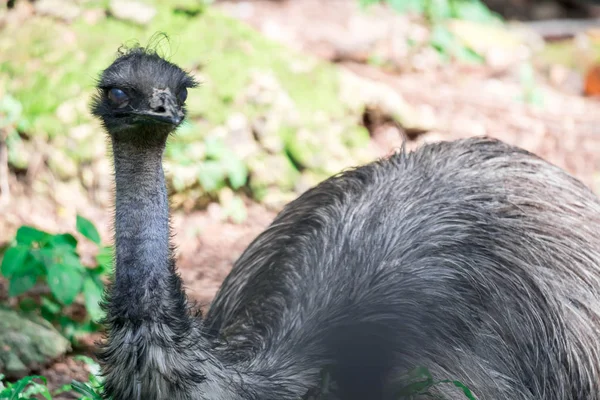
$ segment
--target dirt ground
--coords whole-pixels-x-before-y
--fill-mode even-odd
[[[600,102],[579,96],[579,78],[564,78],[559,85],[541,81],[547,108],[542,110],[513,101],[520,92],[519,81],[509,69],[484,67],[470,68],[451,66],[441,68],[389,72],[344,55],[348,49],[360,48],[362,38],[368,35],[358,27],[368,26],[368,21],[360,21],[354,2],[313,0],[297,1],[257,1],[248,2],[221,2],[216,4],[232,15],[244,20],[267,35],[299,50],[339,63],[362,76],[383,82],[395,89],[412,105],[425,115],[429,115],[435,128],[426,133],[411,133],[410,148],[427,141],[444,140],[479,135],[489,135],[523,147],[564,168],[581,179],[598,193],[600,189]],[[219,205],[213,204],[206,210],[186,214],[176,213],[173,218],[179,269],[191,298],[206,306],[235,261],[244,249],[274,218],[275,212],[256,204],[248,203],[249,216],[246,222],[238,225],[222,220]],[[111,210],[102,209],[89,202],[84,193],[74,193],[58,183],[55,190],[64,192],[62,205],[33,195],[35,190],[25,177],[19,177],[19,182],[13,181],[14,197],[0,219],[0,243],[7,240],[21,223],[31,224],[53,231],[74,231],[74,213],[78,211],[95,222],[103,238],[110,238]],[[41,372],[48,377],[53,387],[58,387],[75,379],[86,380],[80,364],[67,357]],[[404,132],[391,124],[382,124],[373,129],[373,137],[384,153],[401,145]],[[395,17],[383,14],[376,17],[382,19]]]

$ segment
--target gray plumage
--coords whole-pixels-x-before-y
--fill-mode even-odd
[[[394,399],[403,373],[416,366],[428,367],[436,378],[461,380],[481,399],[567,400],[600,398],[600,202],[592,192],[570,175],[530,153],[492,139],[478,138],[432,144],[341,173],[317,186],[290,203],[238,259],[204,318],[190,309],[176,272],[170,238],[168,202],[161,163],[166,140],[185,115],[183,88],[196,86],[186,72],[146,50],[133,48],[102,73],[93,110],[107,128],[114,152],[116,184],[116,273],[106,301],[108,335],[99,355],[106,381],[105,394],[115,399],[296,400],[318,385],[322,368],[330,368],[343,400]],[[461,399],[465,396],[447,384],[437,389],[449,399]]]

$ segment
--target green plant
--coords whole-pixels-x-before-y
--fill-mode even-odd
[[[535,75],[535,71],[533,67],[530,63],[523,63],[520,68],[519,73],[520,82],[522,89],[522,93],[518,99],[528,104],[539,106],[543,104],[543,96],[541,91],[536,81]]]
[[[72,234],[51,234],[29,226],[23,226],[19,228],[13,241],[5,251],[0,270],[9,282],[9,297],[19,297],[31,290],[38,282],[47,285],[50,293],[43,292],[37,299],[32,296],[20,298],[19,307],[26,312],[38,309],[43,317],[61,327],[63,333],[72,340],[78,332],[95,330],[96,326],[95,322],[103,316],[99,303],[104,287],[102,277],[111,270],[112,256],[111,248],[101,245],[100,237],[96,228],[90,221],[78,215],[76,224],[78,232],[97,245],[99,249],[95,267],[87,268],[81,262],[77,249],[77,240]],[[77,322],[65,314],[64,309],[74,303],[81,293],[87,314],[84,321]]]
[[[246,165],[226,144],[221,138],[213,136],[206,137],[199,143],[196,134],[197,127],[191,122],[186,124],[178,130],[177,135],[166,150],[167,157],[177,161],[177,165],[192,166],[197,170],[196,180],[207,194],[216,194],[221,189],[228,186],[235,190],[239,189],[247,183],[249,171]],[[178,181],[175,176],[173,182],[176,190],[182,190],[185,183]]]
[[[42,376],[27,376],[14,383],[3,383],[4,375],[0,374],[0,399],[14,400],[21,399],[29,399],[35,395],[41,395],[46,399],[51,400],[52,398],[50,391],[46,386],[47,382],[46,378]],[[41,380],[43,384],[36,382],[36,380]]]
[[[181,177],[176,174],[171,178],[174,188],[177,192],[181,192],[188,186],[199,185],[203,193],[213,198],[218,198],[227,216],[237,223],[243,222],[246,217],[246,209],[242,200],[238,195],[232,194],[231,190],[236,191],[246,186],[249,176],[249,170],[246,164],[221,138],[214,136],[206,137],[199,143],[193,139],[195,129],[193,123],[188,123],[178,131],[176,138],[167,149],[166,153],[169,158],[177,161],[179,167],[190,169],[192,175],[181,174]]]
[[[0,400],[34,399],[32,396],[41,395],[44,399],[51,400],[53,397],[66,392],[74,392],[83,395],[77,400],[101,400],[102,380],[100,373],[98,364],[90,358],[85,356],[76,356],[75,359],[85,362],[90,370],[88,382],[79,382],[75,380],[70,384],[65,385],[59,389],[51,392],[47,386],[47,381],[45,377],[34,375],[25,377],[13,383],[3,382],[4,376],[0,373]],[[39,379],[42,383],[37,382]]]
[[[102,400],[101,394],[103,382],[98,364],[90,358],[85,356],[76,356],[75,359],[85,362],[90,370],[88,382],[80,382],[75,380],[70,384],[64,386],[51,394],[47,386],[46,378],[42,376],[28,376],[12,384],[7,382],[6,386],[1,382],[3,377],[0,373],[0,399],[27,399],[33,395],[41,395],[50,400],[55,396],[61,393],[73,391],[84,396],[77,400]],[[419,367],[409,372],[406,378],[412,382],[400,389],[397,395],[401,399],[409,399],[426,397],[441,400],[445,400],[431,393],[432,387],[442,384],[451,384],[460,389],[464,394],[466,399],[476,400],[476,398],[468,387],[459,381],[455,380],[434,380],[428,369],[424,367]],[[328,372],[323,371],[321,385],[327,398],[330,377]],[[34,381],[41,380],[43,384]]]
[[[431,389],[435,386],[442,384],[451,384],[460,389],[468,400],[476,400],[476,398],[468,387],[459,381],[455,380],[434,380],[429,370],[424,367],[417,367],[409,372],[406,377],[411,383],[401,388],[397,394],[400,399],[412,399],[418,396],[420,396],[415,398],[422,398],[425,396],[430,398],[444,400],[437,396],[431,393]]]
[[[19,168],[24,168],[27,162],[22,153],[22,140],[19,134],[19,131],[23,132],[27,130],[29,126],[28,122],[24,117],[22,104],[15,98],[9,94],[5,94],[0,99],[0,145],[6,145],[8,153],[7,162]]]
[[[502,19],[479,0],[359,0],[361,5],[365,7],[377,3],[387,3],[396,11],[402,13],[416,13],[424,16],[432,28],[430,39],[428,44],[438,52],[444,61],[452,57],[462,61],[479,63],[483,62],[483,57],[456,37],[447,26],[445,22],[450,19],[456,19],[487,24],[502,24]]]
[[[100,367],[95,361],[88,357],[82,356],[78,356],[74,358],[86,363],[90,369],[90,372],[88,382],[84,383],[74,380],[71,385],[73,390],[78,393],[84,395],[84,397],[78,400],[103,400],[100,394],[102,390],[103,379],[100,375]]]
[[[489,9],[484,3],[479,0],[358,0],[363,7],[378,3],[386,3],[395,10],[402,13],[406,13],[410,12],[424,15],[431,22],[452,18],[487,23],[496,23],[501,21],[500,17]]]
[[[248,176],[248,170],[245,164],[227,147],[223,141],[217,138],[208,138],[205,142],[206,147],[205,160],[200,166],[200,170],[198,178],[203,188],[208,192],[215,191],[225,186],[227,181],[233,190],[237,190],[246,184]]]

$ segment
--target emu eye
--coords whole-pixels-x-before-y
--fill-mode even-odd
[[[111,88],[108,92],[108,97],[110,100],[112,102],[120,108],[125,106],[128,104],[129,98],[125,93],[123,90],[116,88]]]
[[[177,97],[180,103],[181,104],[185,103],[186,100],[188,95],[187,89],[184,87],[185,88],[181,89],[177,95]]]

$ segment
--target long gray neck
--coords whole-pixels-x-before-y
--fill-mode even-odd
[[[108,339],[98,353],[105,377],[105,394],[116,400],[133,399],[172,399],[176,400],[209,399],[233,400],[243,398],[254,398],[269,400],[296,398],[305,393],[317,372],[311,370],[311,366],[295,366],[300,369],[277,375],[278,364],[266,357],[254,365],[245,361],[236,366],[237,361],[224,361],[234,355],[235,348],[223,350],[223,354],[213,350],[212,345],[203,334],[200,319],[190,317],[180,278],[176,273],[170,245],[169,212],[167,194],[162,164],[164,143],[150,146],[146,143],[141,145],[131,141],[119,141],[113,137],[113,147],[116,182],[116,269],[114,285],[110,294],[107,317]]]
[[[127,319],[152,319],[161,313],[174,311],[173,307],[178,308],[177,299],[181,294],[180,285],[172,280],[180,280],[175,275],[170,243],[169,210],[167,193],[162,164],[165,143],[142,144],[130,141],[119,141],[113,138],[113,146],[116,188],[116,214],[115,218],[116,268],[113,296],[119,296],[120,310],[117,312]]]

